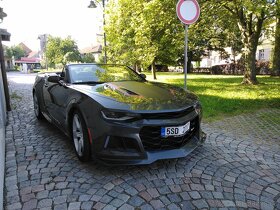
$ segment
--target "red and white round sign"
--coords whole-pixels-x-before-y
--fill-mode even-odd
[[[198,19],[200,15],[200,8],[198,2],[195,0],[179,0],[178,4],[177,2],[176,10],[178,18],[185,24],[189,25],[195,23]]]

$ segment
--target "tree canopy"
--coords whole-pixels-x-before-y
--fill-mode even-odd
[[[22,47],[18,46],[10,46],[12,47],[7,47],[5,51],[5,56],[6,56],[11,59],[13,56],[15,60],[19,60],[22,57],[28,56],[25,53],[24,49]]]
[[[76,62],[81,61],[81,58],[76,42],[69,37],[63,39],[59,37],[57,37],[49,36],[47,41],[46,54],[47,59],[50,64],[65,64],[68,62]]]
[[[108,6],[105,32],[106,32],[108,43],[109,61],[114,62],[121,62],[129,65],[146,67],[154,64],[177,65],[182,65],[184,56],[184,26],[178,19],[176,15],[176,1],[164,0],[110,0]],[[199,0],[201,8],[201,16],[198,22],[189,26],[189,31],[188,35],[189,39],[188,61],[198,60],[210,50],[218,50],[223,52],[225,47],[231,47],[234,55],[242,51],[245,58],[245,70],[243,82],[251,84],[257,84],[256,74],[255,57],[259,39],[262,34],[275,18],[275,1],[257,0]]]

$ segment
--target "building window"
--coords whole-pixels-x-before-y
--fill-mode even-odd
[[[260,50],[259,51],[259,60],[263,60],[264,58],[264,49]]]

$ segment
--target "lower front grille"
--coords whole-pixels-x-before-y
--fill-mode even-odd
[[[161,134],[161,127],[159,126],[146,126],[141,129],[140,133],[140,137],[145,150],[160,150],[177,149],[184,146],[197,132],[199,127],[198,124],[198,117],[197,117],[190,121],[190,128],[186,133],[184,136],[177,137],[171,136],[173,137],[162,137]]]

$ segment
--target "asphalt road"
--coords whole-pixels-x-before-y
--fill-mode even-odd
[[[55,127],[45,121],[39,122],[34,115],[31,90],[35,75],[9,72],[8,76],[12,101],[13,111],[9,112],[9,123],[6,129],[6,163],[4,197],[4,209],[56,209],[60,210],[69,209],[187,209],[280,209],[280,127],[279,123],[280,109],[261,110],[255,113],[228,118],[214,123],[202,125],[208,136],[204,145],[200,147],[187,157],[179,159],[160,161],[147,166],[137,166],[107,167],[94,162],[86,163],[79,162],[75,155],[71,142]]]

